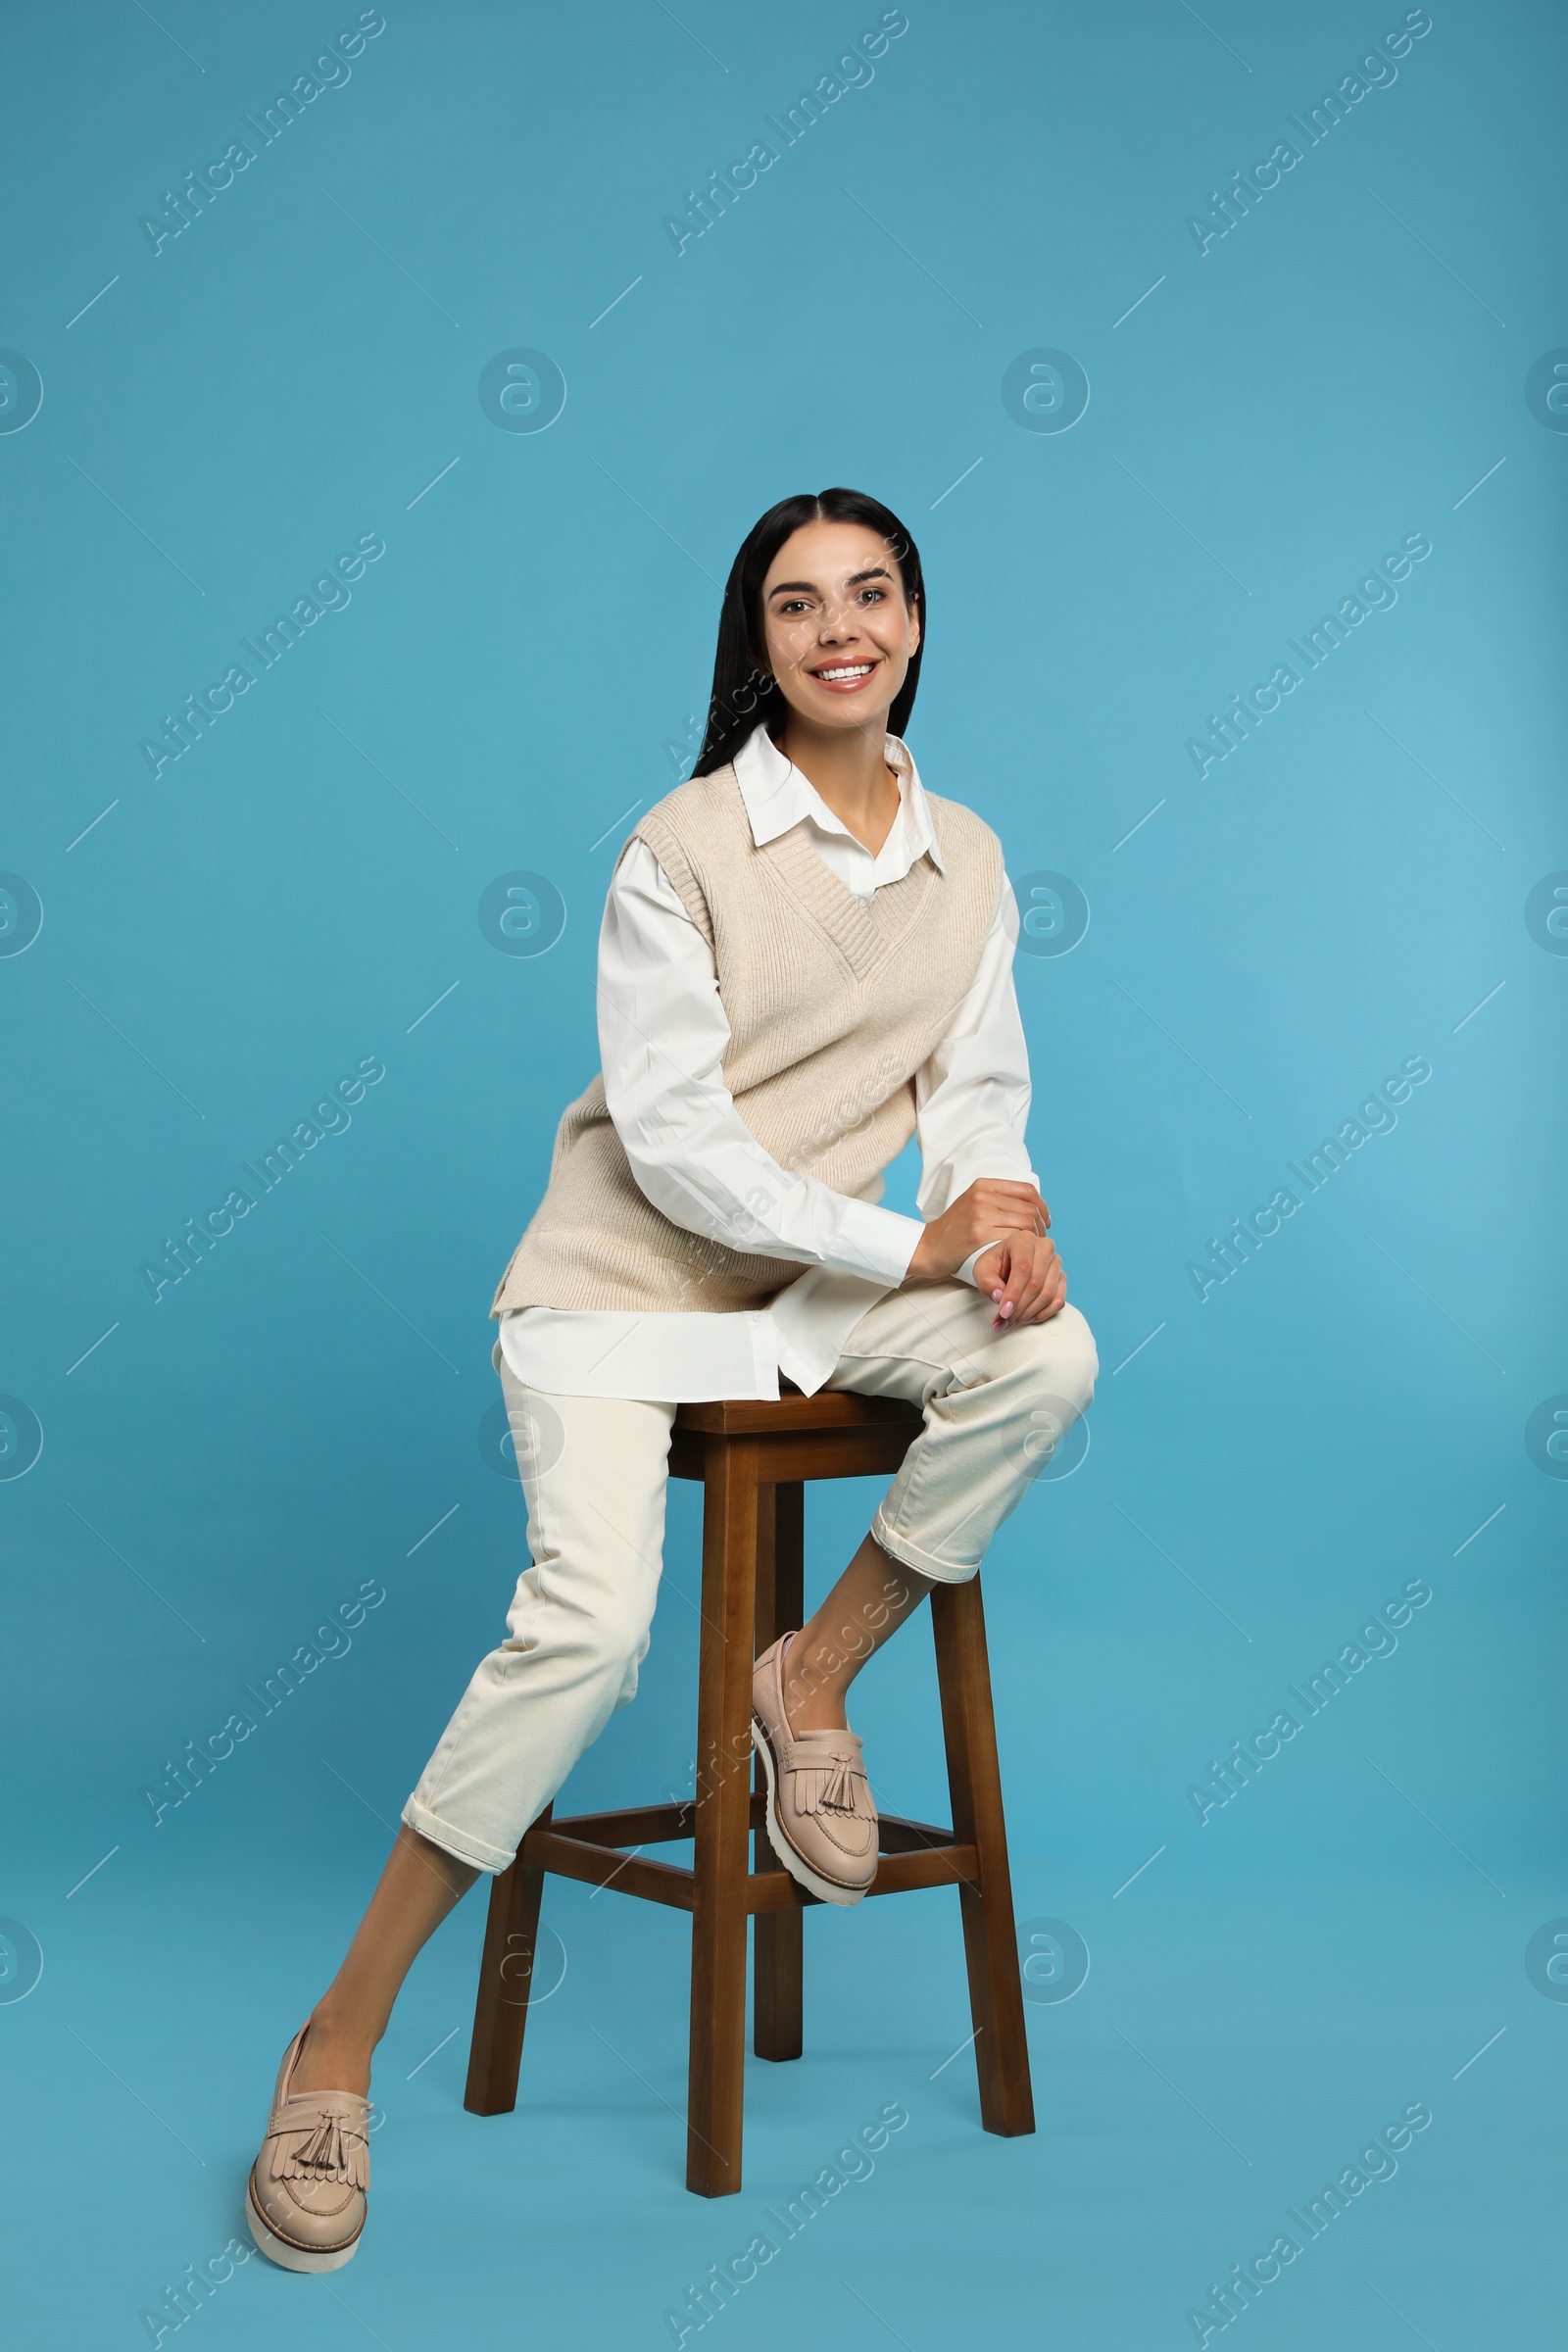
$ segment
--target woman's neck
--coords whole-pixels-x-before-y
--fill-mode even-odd
[[[885,728],[880,720],[873,727],[816,728],[792,711],[778,741],[778,748],[804,773],[825,804],[861,845],[874,852],[882,849],[902,805],[899,784],[884,756]]]

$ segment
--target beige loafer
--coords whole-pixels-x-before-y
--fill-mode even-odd
[[[293,2094],[290,2085],[308,2027],[296,2034],[281,2062],[265,2139],[249,2176],[246,2215],[255,2243],[277,2265],[301,2273],[328,2272],[346,2264],[356,2252],[368,2211],[369,2101],[347,2091],[318,2090]]]
[[[783,1655],[791,1636],[785,1635],[755,1662],[753,1688],[753,1741],[763,1763],[766,1786],[766,1833],[773,1850],[789,1874],[821,1900],[845,1905],[860,1901],[875,1879],[879,1846],[878,1818],[863,1768],[860,1738],[849,1731],[819,1730],[792,1734],[783,1691]]]

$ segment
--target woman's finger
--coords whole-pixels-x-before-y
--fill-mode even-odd
[[[1017,1281],[1019,1253],[1007,1241],[1001,1245],[1003,1261],[991,1284],[991,1295],[993,1309],[993,1329],[1007,1328],[1016,1312]]]
[[[1046,1206],[1037,1185],[1018,1179],[983,1178],[977,1179],[970,1189],[977,1198],[996,1194],[1022,1195]]]
[[[1048,1239],[1037,1241],[1033,1264],[1030,1270],[1032,1280],[1031,1295],[1027,1302],[1031,1310],[1038,1305],[1040,1295],[1054,1277],[1059,1265],[1054,1246]],[[1022,1300],[1018,1312],[1024,1311]]]
[[[1051,1288],[1051,1270],[1049,1262],[1038,1256],[1021,1298],[1014,1321],[1032,1323],[1038,1320],[1041,1303]]]
[[[1038,1231],[1036,1215],[1021,1204],[1002,1203],[978,1212],[971,1221],[971,1228],[976,1234],[999,1238],[1005,1233]]]
[[[1065,1298],[1060,1286],[1055,1284],[1046,1284],[1043,1289],[1030,1313],[1031,1323],[1042,1324],[1059,1312]]]
[[[1025,1210],[1032,1222],[1043,1216],[1049,1228],[1050,1212],[1036,1187],[1018,1181],[998,1179],[979,1180],[967,1191],[971,1205],[978,1218],[1001,1209],[1006,1211]]]
[[[1010,1327],[1020,1320],[1026,1299],[1035,1287],[1036,1253],[1039,1244],[1031,1236],[1031,1245],[1012,1250],[1008,1278],[999,1314]]]
[[[992,1217],[982,1222],[977,1228],[971,1229],[970,1249],[988,1249],[993,1246],[1004,1247],[1027,1237],[1030,1243],[1036,1238],[1027,1222],[1021,1219],[1015,1224],[1005,1222],[1000,1217]]]
[[[1016,1316],[1008,1321],[1025,1319],[1036,1324],[1052,1319],[1065,1301],[1065,1273],[1054,1250],[1038,1270],[1040,1277],[1038,1287],[1032,1296],[1022,1302]]]

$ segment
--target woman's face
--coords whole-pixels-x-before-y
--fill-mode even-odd
[[[820,520],[801,526],[782,546],[769,568],[762,587],[763,660],[789,709],[819,726],[833,728],[883,726],[919,643],[919,621],[906,601],[900,567],[881,535],[859,523]]]

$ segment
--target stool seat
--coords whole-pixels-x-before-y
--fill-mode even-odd
[[[923,1423],[919,1407],[902,1400],[834,1392],[680,1404],[671,1435],[669,1473],[705,1486],[696,1794],[690,1799],[558,1819],[549,1806],[525,1836],[513,1865],[492,1883],[465,2103],[469,2112],[494,2115],[514,2108],[544,1879],[550,1873],[690,1912],[693,1922],[687,2187],[712,2197],[741,2187],[748,1920],[755,1919],[754,2051],[774,2062],[801,2056],[803,2039],[803,1911],[818,1901],[779,1865],[766,1838],[764,1778],[751,1751],[752,1659],[804,1620],[804,1488],[808,1480],[895,1473]],[[965,1947],[982,2125],[1004,2136],[1033,2132],[1034,2119],[979,1580],[935,1586],[930,1598],[954,1826],[942,1827],[880,1812],[880,1853],[871,1897],[940,1886],[957,1889]],[[691,1868],[649,1857],[647,1846],[694,1839]]]
[[[846,1391],[824,1391],[808,1397],[793,1390],[774,1399],[738,1399],[682,1403],[677,1407],[675,1431],[724,1435],[807,1433],[852,1427],[902,1428],[910,1440],[920,1429],[923,1417],[918,1407],[902,1399],[868,1396]]]

